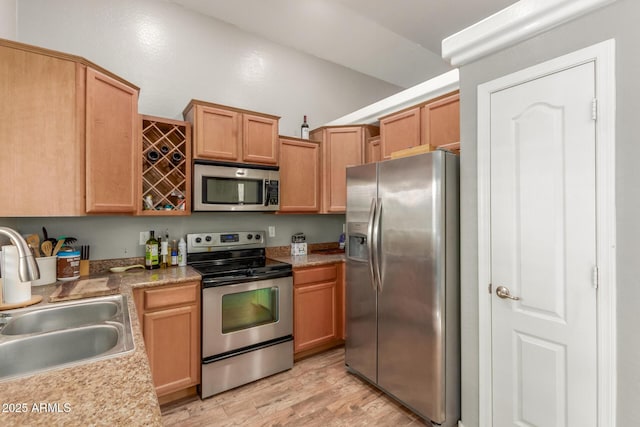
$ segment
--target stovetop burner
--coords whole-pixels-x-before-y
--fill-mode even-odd
[[[265,253],[264,232],[260,231],[236,232],[187,234],[187,262],[203,276],[203,287],[220,286],[288,276],[292,276],[292,268],[290,264],[266,258]]]

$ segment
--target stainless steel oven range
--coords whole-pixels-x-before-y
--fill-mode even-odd
[[[202,275],[202,376],[200,390],[201,399],[291,368],[293,364],[293,285],[291,264],[266,259],[264,231],[244,231],[240,232],[212,232],[187,235],[187,262]]]

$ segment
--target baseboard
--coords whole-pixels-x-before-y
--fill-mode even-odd
[[[168,405],[184,399],[189,399],[197,395],[197,386],[193,386],[188,388],[174,392],[158,397],[158,399],[160,406]]]
[[[464,427],[464,426],[461,420],[459,420],[458,423],[458,427]]]

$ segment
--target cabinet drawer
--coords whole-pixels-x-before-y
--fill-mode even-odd
[[[337,276],[337,272],[336,265],[335,264],[331,265],[318,267],[308,268],[300,270],[294,270],[294,285],[299,285],[308,283],[312,283],[326,281],[334,281]]]
[[[152,310],[165,307],[172,306],[190,304],[196,304],[198,296],[200,290],[199,283],[196,282],[188,284],[172,287],[165,287],[157,289],[144,290],[144,310]]]

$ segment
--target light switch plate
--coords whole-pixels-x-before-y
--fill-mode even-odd
[[[269,237],[275,237],[276,235],[275,226],[268,226],[268,229]]]

